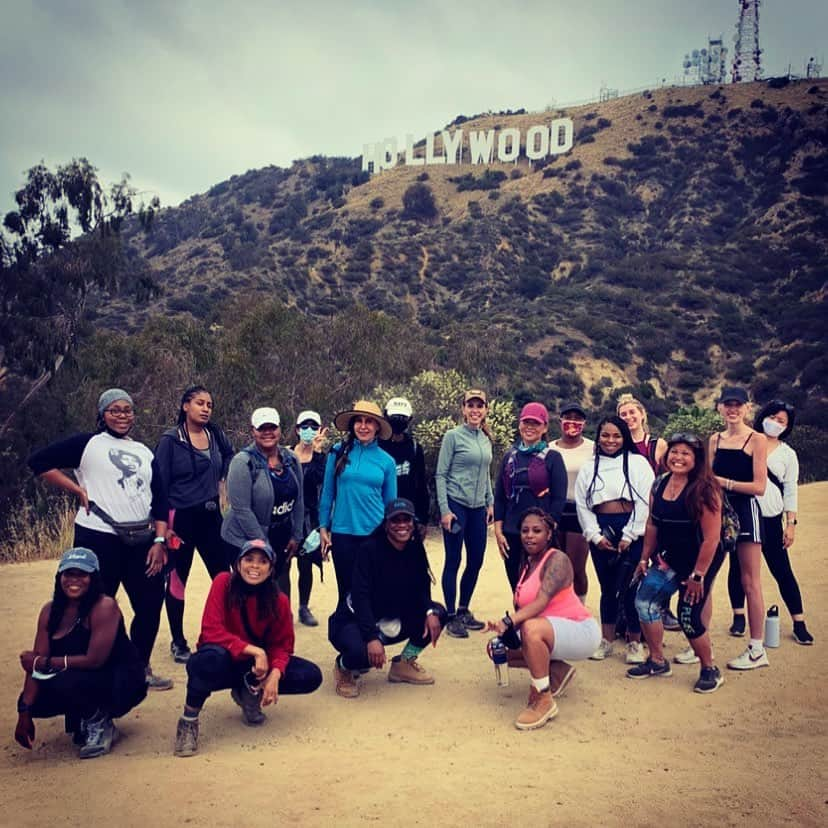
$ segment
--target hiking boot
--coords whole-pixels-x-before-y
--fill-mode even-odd
[[[794,621],[793,630],[793,638],[798,644],[808,646],[813,645],[814,639],[807,628],[804,621]]]
[[[557,705],[549,690],[539,692],[533,685],[530,690],[527,706],[515,721],[515,727],[520,730],[530,730],[542,727],[548,721],[556,716],[558,712]]]
[[[315,627],[320,624],[311,611],[307,606],[300,606],[299,611],[299,622],[305,626]]]
[[[117,738],[118,732],[110,718],[102,714],[96,714],[96,716],[90,719],[83,720],[83,728],[86,737],[85,742],[79,751],[79,758],[84,759],[95,758],[109,753],[114,742]]]
[[[672,675],[672,671],[669,662],[666,660],[660,664],[648,658],[645,662],[633,667],[626,671],[627,677],[633,679],[644,679],[655,676],[668,677]]]
[[[195,755],[198,749],[199,727],[199,719],[189,720],[183,717],[179,718],[177,725],[174,751],[174,755],[180,757],[187,757]]]
[[[576,672],[575,667],[566,662],[561,660],[554,659],[550,661],[549,669],[550,685],[550,691],[553,698],[557,698],[562,696],[567,686],[574,676]]]
[[[734,614],[732,623],[729,629],[729,634],[734,637],[743,637],[746,629],[746,618],[744,614]]]
[[[434,684],[434,678],[418,663],[416,658],[408,659],[402,659],[399,655],[393,658],[388,674],[388,681],[392,683],[408,683],[418,685],[429,685]]]
[[[593,654],[589,656],[590,659],[600,661],[612,656],[613,652],[613,644],[605,639],[602,638],[600,645]]]
[[[170,645],[170,651],[175,663],[184,664],[188,661],[192,653],[186,641],[177,642],[173,640]]]
[[[467,630],[478,631],[485,629],[485,624],[474,617],[472,613],[467,609],[458,611],[457,616]]]
[[[700,676],[694,686],[694,692],[698,693],[709,694],[714,692],[724,683],[724,679],[717,666],[705,667],[701,668]]]
[[[153,673],[151,667],[148,666],[145,671],[145,678],[148,690],[155,691],[163,691],[171,689],[173,687],[174,683],[172,679],[159,676]]]
[[[340,667],[338,657],[334,664],[335,693],[344,698],[355,698],[359,696],[360,691],[358,682],[351,671]]]
[[[728,662],[728,668],[736,670],[750,670],[769,666],[769,662],[766,651],[763,648],[759,653],[755,653],[753,649],[749,646],[744,652],[734,659]]]
[[[643,647],[640,642],[634,641],[627,642],[626,649],[625,662],[628,664],[640,664],[644,663],[646,659]]]
[[[681,631],[681,625],[679,621],[669,608],[662,611],[662,622],[664,630],[669,631]]]
[[[455,616],[448,621],[445,628],[448,635],[455,638],[468,638],[469,634],[467,629],[462,620],[459,616]]]
[[[251,692],[246,686],[241,688],[233,688],[231,691],[231,698],[242,710],[243,721],[250,726],[260,726],[268,719],[261,709],[261,699],[260,694]]]
[[[673,659],[674,663],[686,665],[698,663],[700,660],[691,646],[689,646],[676,654]]]

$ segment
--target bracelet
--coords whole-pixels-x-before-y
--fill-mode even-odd
[[[31,669],[33,673],[34,671],[35,673],[36,669],[37,660],[43,656],[35,655],[33,658],[32,667]]]
[[[727,491],[732,491],[733,487],[733,480],[731,479],[726,479],[726,487]]]
[[[68,670],[68,656],[66,653],[64,656],[64,671]]]
[[[45,657],[46,670],[45,668],[45,673],[51,673],[52,671],[51,658],[52,657],[49,656]]]
[[[159,536],[154,538],[153,544],[158,544],[165,545],[166,543],[166,538],[162,536]]]

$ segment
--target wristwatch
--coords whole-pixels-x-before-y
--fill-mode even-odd
[[[794,525],[792,526],[796,526],[798,523],[797,519],[788,519],[786,523],[789,526]]]
[[[699,583],[703,581],[704,575],[700,573],[693,571],[690,576],[690,580],[695,581],[693,582]]]

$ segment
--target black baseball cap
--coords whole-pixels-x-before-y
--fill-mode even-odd
[[[387,505],[385,509],[385,519],[387,520],[402,514],[415,518],[415,509],[413,503],[409,500],[405,498],[396,498]]]

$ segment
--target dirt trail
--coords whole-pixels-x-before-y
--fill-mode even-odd
[[[201,752],[186,761],[172,757],[173,732],[184,694],[185,672],[167,656],[168,634],[164,619],[155,657],[156,670],[176,677],[174,690],[154,695],[118,724],[124,735],[109,757],[80,763],[58,720],[38,721],[38,747],[30,754],[13,743],[14,708],[21,677],[16,654],[31,644],[37,612],[51,591],[55,562],[3,566],[1,696],[0,800],[6,804],[0,823],[18,825],[168,825],[253,826],[291,823],[306,826],[389,822],[401,825],[558,825],[742,825],[753,819],[769,825],[823,825],[828,823],[824,689],[828,682],[827,637],[828,554],[823,539],[828,533],[828,482],[802,487],[799,532],[793,555],[816,647],[800,647],[791,640],[789,618],[783,609],[782,646],[770,652],[771,668],[743,674],[725,670],[727,682],[715,696],[692,694],[697,668],[674,666],[673,678],[634,682],[625,679],[622,659],[581,663],[555,720],[538,732],[520,733],[511,726],[527,695],[526,674],[513,671],[511,687],[496,688],[483,634],[467,640],[444,639],[421,659],[438,681],[430,688],[390,685],[379,672],[366,677],[359,700],[338,699],[330,677],[333,658],[324,627],[297,630],[297,653],[320,663],[326,682],[313,696],[282,699],[262,729],[245,728],[227,692],[211,698],[202,715]],[[473,608],[480,617],[498,617],[507,607],[510,594],[492,539]],[[740,651],[745,641],[730,638],[724,570],[716,586],[713,638],[720,665]],[[185,627],[194,641],[208,580],[202,566],[195,564]],[[334,606],[335,580],[330,570],[323,585],[315,584],[312,606],[322,620]],[[433,569],[440,571],[443,552],[433,529],[429,547]],[[766,603],[779,602],[776,584],[763,570]],[[668,655],[683,647],[680,634],[667,633]],[[597,583],[592,576],[588,605],[597,609]]]

